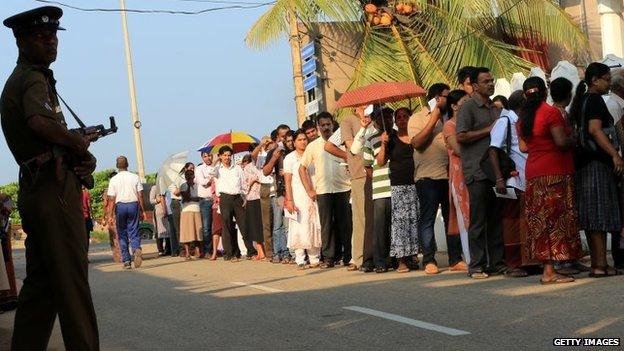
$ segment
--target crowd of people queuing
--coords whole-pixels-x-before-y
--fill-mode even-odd
[[[241,260],[238,236],[239,229],[248,259],[295,265],[300,269],[344,265],[349,271],[405,273],[422,267],[427,274],[439,274],[435,225],[439,211],[443,219],[450,271],[463,271],[476,280],[502,274],[511,277],[523,277],[542,270],[541,284],[574,282],[573,275],[587,270],[592,278],[621,274],[624,265],[624,201],[624,166],[619,141],[624,135],[621,118],[624,113],[624,70],[613,70],[604,64],[592,63],[586,68],[584,78],[573,93],[573,83],[562,77],[548,83],[538,77],[528,77],[521,88],[508,97],[494,96],[494,78],[487,67],[465,67],[458,71],[458,87],[454,89],[441,82],[428,87],[427,104],[419,111],[375,105],[359,106],[339,124],[329,112],[322,112],[296,130],[281,124],[237,162],[230,146],[222,146],[216,155],[203,151],[199,165],[188,162],[180,172],[180,180],[166,189],[151,188],[149,197],[154,209],[160,254],[217,260],[221,242],[224,260],[235,262]],[[117,224],[124,267],[139,266],[141,253],[135,226],[143,208],[140,182],[127,171],[127,160],[122,159],[108,192],[109,222]],[[580,230],[585,232],[591,258],[591,268],[580,263],[583,253]],[[607,264],[607,233],[611,233],[614,267]],[[133,249],[133,258],[128,251],[128,241]]]

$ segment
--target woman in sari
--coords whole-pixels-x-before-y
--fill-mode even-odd
[[[469,215],[469,196],[467,187],[465,183],[460,153],[460,148],[456,138],[456,119],[458,111],[463,103],[468,100],[469,96],[465,91],[457,89],[450,92],[447,98],[448,121],[444,125],[443,132],[449,156],[449,214],[448,235],[459,235],[462,243],[462,249],[465,262],[470,264],[470,255],[468,239]]]

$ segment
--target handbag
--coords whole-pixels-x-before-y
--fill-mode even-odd
[[[586,119],[586,113],[587,97],[585,97],[582,104],[581,113],[581,122],[579,134],[579,140],[580,148],[586,153],[590,154],[594,154],[601,150],[593,138],[590,137],[587,128],[588,121]],[[615,125],[605,127],[603,126],[602,130],[616,150],[620,151],[620,141],[618,136],[618,132]]]
[[[499,167],[503,178],[506,180],[510,178],[512,173],[516,170],[516,165],[509,155],[511,148],[511,123],[509,117],[505,116],[507,119],[507,130],[506,141],[503,149],[495,148],[498,158]],[[480,167],[481,169],[489,180],[495,183],[497,178],[491,163],[489,149],[483,156],[480,162]]]

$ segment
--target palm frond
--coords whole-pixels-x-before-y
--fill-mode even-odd
[[[358,5],[357,1],[351,0],[277,0],[275,4],[266,12],[259,19],[252,27],[247,34],[245,41],[247,45],[253,48],[261,48],[275,42],[281,37],[285,36],[288,32],[288,15],[290,11],[294,11],[297,17],[303,24],[308,25],[315,22],[319,22],[330,21],[345,29],[352,29],[360,24],[362,16],[362,8]]]

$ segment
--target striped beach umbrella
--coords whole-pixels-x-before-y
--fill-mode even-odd
[[[259,140],[246,132],[238,131],[230,131],[230,132],[216,136],[204,144],[197,150],[200,152],[208,152],[216,155],[221,147],[227,145],[232,147],[234,155],[236,153],[248,151],[250,145],[254,143],[259,143]]]

